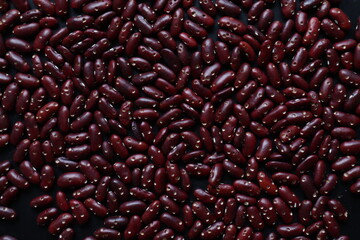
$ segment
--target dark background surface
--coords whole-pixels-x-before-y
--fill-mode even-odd
[[[0,235],[11,235],[21,240],[39,240],[54,239],[48,233],[46,228],[42,228],[36,225],[36,216],[40,212],[29,207],[29,202],[35,197],[45,193],[40,188],[32,186],[28,191],[20,191],[18,198],[10,207],[15,209],[18,215],[17,220],[11,223],[6,223],[0,220]],[[340,182],[335,190],[330,197],[337,198],[346,206],[349,211],[349,220],[345,223],[341,225],[341,233],[348,235],[353,240],[360,240],[360,197],[355,196],[348,191],[349,185],[345,185]],[[101,226],[103,221],[96,217],[92,216],[89,223],[84,226],[79,226],[77,223],[72,225],[76,233],[75,239],[81,239],[92,234],[94,230]],[[359,15],[360,17],[360,0],[343,0],[339,7],[346,12],[352,21],[353,29],[355,28],[356,20]],[[8,148],[6,149],[0,149],[0,161],[11,159],[14,148]],[[202,181],[195,181],[193,187],[205,188],[206,183]],[[53,196],[55,193],[54,188],[49,194]],[[279,12],[275,12],[275,16],[279,18]],[[13,120],[17,120],[17,116],[12,116]],[[243,12],[241,19],[244,19],[245,15]],[[358,138],[360,138],[360,133],[358,130]],[[216,25],[213,32],[216,32]],[[349,34],[350,37],[353,31],[353,30]]]

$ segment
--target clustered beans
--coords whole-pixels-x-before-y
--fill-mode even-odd
[[[339,7],[340,0],[198,0],[158,0],[154,1],[124,0],[14,0],[0,2],[0,151],[12,151],[12,159],[0,159],[0,221],[14,221],[22,216],[12,208],[13,202],[36,184],[44,192],[28,204],[39,212],[36,219],[30,219],[59,239],[67,240],[76,238],[75,225],[86,225],[93,216],[103,219],[103,224],[85,239],[160,239],[244,239],[263,240],[350,239],[341,232],[341,224],[348,220],[348,210],[333,192],[339,181],[354,194],[360,194],[360,139],[358,133],[360,121],[360,16],[354,24]],[[273,9],[278,9],[281,16],[276,18]],[[0,239],[16,239],[7,235]]]

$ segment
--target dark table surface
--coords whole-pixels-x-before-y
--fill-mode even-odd
[[[47,231],[47,229],[36,225],[36,217],[39,211],[33,209],[29,206],[29,202],[35,197],[45,193],[40,188],[32,186],[28,191],[21,191],[16,200],[10,207],[14,208],[18,212],[18,217],[16,221],[10,223],[6,223],[0,220],[0,235],[11,235],[21,240],[41,240],[54,239]],[[349,220],[345,223],[341,225],[341,233],[348,235],[353,240],[360,240],[360,228],[359,224],[360,220],[360,196],[355,196],[348,191],[349,185],[346,185],[339,183],[336,189],[330,196],[334,198],[337,198],[346,206],[349,211]],[[81,226],[74,224],[73,227],[76,233],[75,239],[81,239],[92,234],[94,230],[101,226],[102,226],[103,221],[96,217],[92,216],[88,224]],[[339,7],[345,11],[352,21],[353,29],[355,28],[356,20],[359,15],[360,17],[360,0],[343,0]],[[14,149],[0,150],[0,161],[10,159]],[[199,182],[194,182],[194,187],[206,187],[205,182],[197,181]],[[11,116],[13,121],[17,121],[17,116]],[[245,19],[245,14],[242,13],[241,19]],[[276,19],[279,15],[279,12],[275,12]],[[54,195],[55,191],[54,190],[48,194]],[[358,138],[360,138],[360,131],[358,131]]]

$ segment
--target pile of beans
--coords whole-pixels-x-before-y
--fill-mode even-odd
[[[38,210],[37,224],[59,239],[72,239],[76,237],[74,226],[88,223],[92,215],[104,221],[87,239],[177,239],[243,239],[262,240],[350,239],[341,233],[340,224],[348,219],[348,211],[333,192],[340,180],[355,194],[360,194],[360,139],[356,132],[360,124],[360,16],[357,29],[353,31],[355,25],[339,7],[340,0],[157,0],[152,1],[130,0],[19,0],[5,1],[0,2],[0,147],[2,152],[13,151],[11,160],[0,159],[0,222],[23,217],[10,206],[22,193],[38,186],[44,193],[30,201],[30,207]],[[273,9],[282,12],[276,17]],[[9,235],[0,239],[15,239]]]

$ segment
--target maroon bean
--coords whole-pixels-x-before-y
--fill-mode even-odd
[[[222,222],[217,222],[204,229],[201,233],[201,239],[215,239],[223,233],[225,229],[225,224]]]
[[[56,198],[55,199],[56,203],[60,210],[65,211],[66,211],[70,210],[70,206],[66,196],[64,192],[60,191],[59,190],[56,194]]]
[[[71,228],[67,228],[61,232],[59,236],[60,239],[72,239],[75,233],[73,229]]]
[[[273,200],[273,204],[274,206],[276,211],[280,217],[283,221],[284,223],[289,224],[292,222],[293,217],[292,213],[290,209],[287,205],[281,198],[277,197]]]
[[[360,168],[359,166],[355,166],[357,167],[354,167],[346,171],[343,175],[342,180],[346,182],[352,180],[352,179],[356,179],[359,174],[359,170]]]
[[[358,179],[357,181],[350,186],[350,192],[352,192],[354,194],[359,194],[360,192],[360,180]]]
[[[13,0],[14,7],[21,12],[25,12],[28,11],[30,6],[29,7],[29,3],[28,1],[20,0],[15,0],[14,2]]]
[[[257,178],[259,185],[260,188],[267,193],[272,195],[276,195],[277,194],[279,189],[277,187],[272,181],[272,179],[267,176],[264,172],[258,172],[257,177]]]
[[[52,203],[53,199],[50,195],[41,195],[41,196],[34,198],[30,201],[30,205],[32,208],[36,208],[40,207],[41,208],[45,207],[50,204]]]
[[[0,172],[2,175],[8,172],[10,169],[11,164],[10,161],[6,160],[1,162],[0,163]]]
[[[313,205],[311,201],[309,200],[303,200],[298,210],[299,219],[301,224],[309,224],[311,220],[311,211],[313,207]]]
[[[125,217],[118,215],[114,215],[116,216],[111,216],[106,218],[104,221],[104,223],[105,227],[119,229],[124,229],[126,226],[128,222],[128,219]]]
[[[4,191],[0,197],[0,202],[2,206],[8,206],[11,202],[15,201],[14,200],[17,196],[19,191],[17,187],[13,186],[9,187]]]
[[[96,189],[96,186],[91,184],[88,184],[80,188],[73,192],[73,197],[77,199],[87,199],[85,198],[90,197],[95,193]]]
[[[51,222],[48,228],[49,233],[55,235],[60,233],[65,229],[71,224],[73,220],[73,216],[71,214],[67,213],[61,213],[56,219]]]
[[[3,31],[15,23],[19,18],[21,14],[20,13],[17,9],[13,9],[9,10],[2,16],[0,21],[2,22],[1,27],[0,25],[0,30]]]
[[[242,228],[239,232],[237,236],[237,239],[248,239],[253,238],[253,229],[250,227],[244,227],[246,228]]]
[[[339,72],[339,76],[341,81],[346,84],[357,86],[359,85],[360,79],[359,75],[354,72],[350,70],[345,69],[341,69]]]
[[[287,18],[291,18],[295,13],[296,6],[296,2],[293,0],[282,0],[281,3],[281,11],[284,17]]]
[[[23,189],[27,189],[29,186],[29,182],[22,176],[21,176],[19,172],[14,169],[12,169],[7,172],[6,176],[9,181],[10,182],[15,186],[18,188]]]
[[[294,223],[290,225],[280,225],[277,227],[277,231],[281,236],[286,237],[292,237],[300,235],[304,230],[304,226],[298,223]]]
[[[23,161],[20,165],[20,171],[29,182],[33,184],[39,184],[40,180],[40,176],[38,172],[34,169],[33,165],[28,161]],[[34,165],[38,167],[40,166],[38,165]]]
[[[60,187],[65,188],[74,188],[83,186],[86,183],[86,179],[84,175],[78,172],[70,172],[60,175],[57,181],[57,185]]]
[[[90,198],[89,198],[84,201],[84,204],[89,210],[91,212],[97,216],[101,217],[105,217],[107,214],[107,209],[101,204],[94,199]]]
[[[168,228],[165,229],[156,234],[153,239],[155,240],[166,239],[172,239],[174,236],[174,231],[172,229]]]
[[[326,211],[323,216],[323,220],[325,225],[325,227],[327,231],[331,237],[339,237],[340,235],[339,229],[339,225],[333,214],[329,211]]]
[[[15,219],[17,215],[14,209],[3,206],[1,206],[0,209],[0,218],[3,220],[11,220]]]
[[[321,28],[326,35],[331,38],[337,41],[338,40],[342,40],[345,36],[345,32],[334,22],[330,19],[328,18],[326,18],[321,21]],[[346,23],[345,24],[346,26]]]

